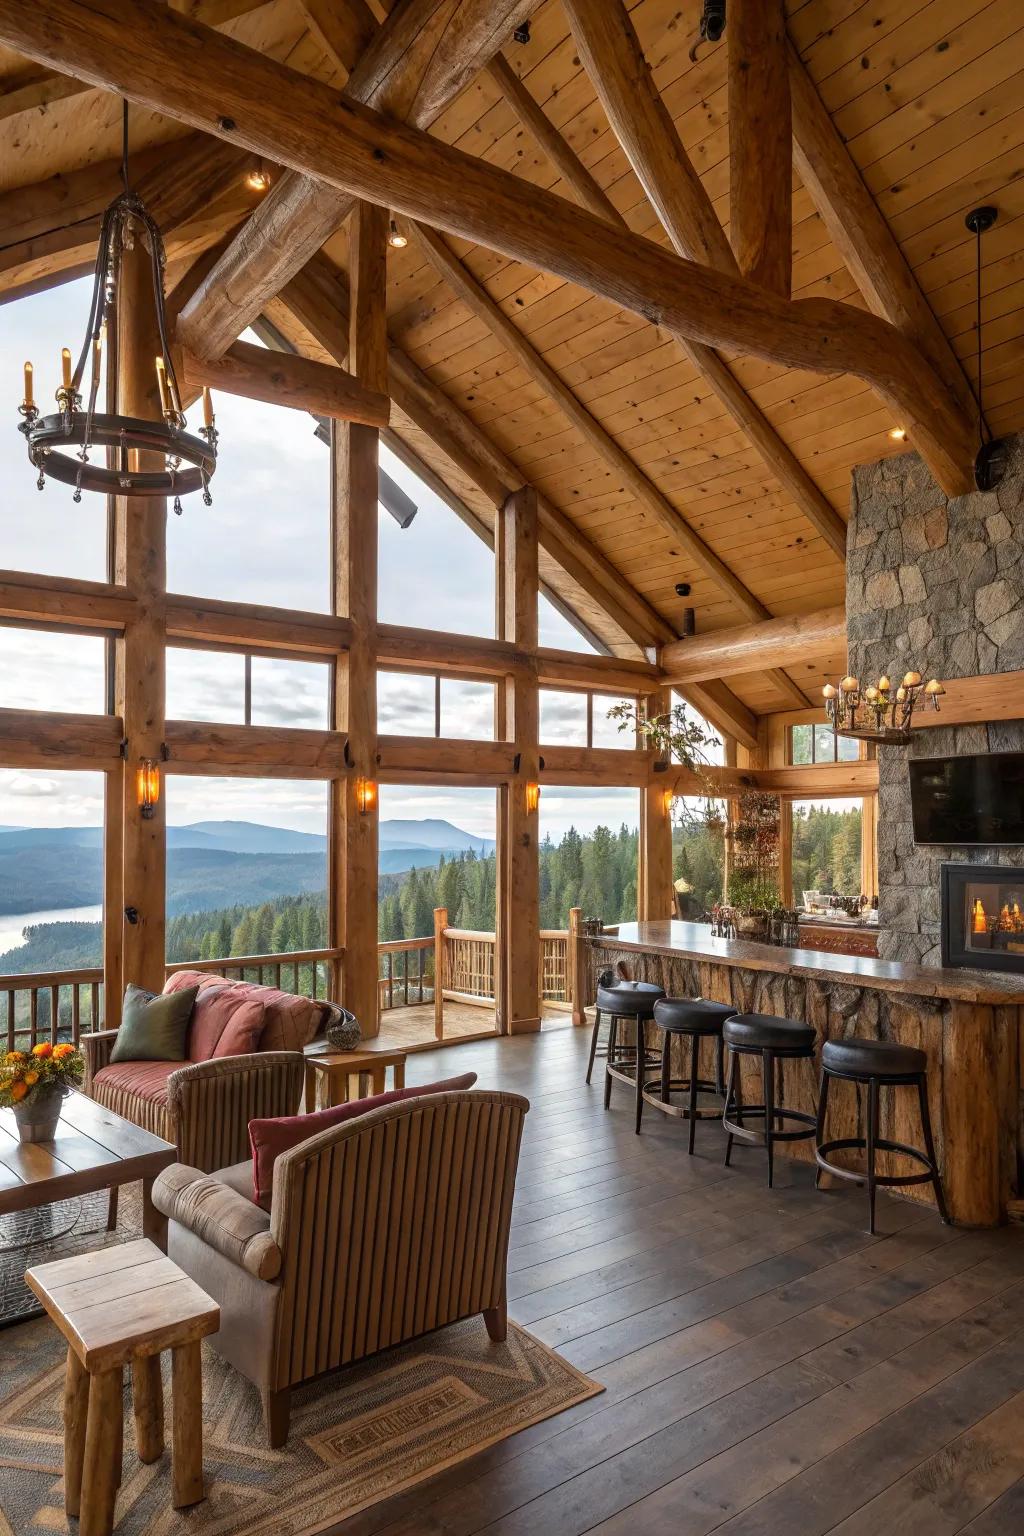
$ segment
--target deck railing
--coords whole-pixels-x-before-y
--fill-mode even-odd
[[[77,1044],[82,1033],[101,1027],[102,1016],[103,968],[95,967],[58,972],[0,975],[0,995],[3,999],[7,1050],[28,1049],[43,1041],[69,1040]]]
[[[434,935],[382,942],[378,947],[380,970],[378,991],[380,1011],[434,1004],[436,1037],[443,1038],[443,1005],[446,1000],[492,1009],[496,1000],[496,934],[491,931],[464,930],[448,926],[446,910],[436,910]],[[0,1006],[5,1023],[6,1049],[30,1048],[41,1041],[78,1040],[83,1033],[104,1027],[103,970],[101,966],[62,971],[0,975]],[[282,954],[264,954],[178,962],[167,965],[166,974],[192,969],[232,980],[255,981],[317,1000],[341,997],[342,949],[323,948]],[[579,941],[579,913],[573,909],[568,930],[542,930],[539,962],[541,995],[544,1003],[572,1007],[574,1022],[581,1022],[586,999],[583,975],[584,947]]]

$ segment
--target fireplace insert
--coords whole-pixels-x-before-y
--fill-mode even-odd
[[[946,862],[941,865],[941,941],[943,965],[1024,973],[1024,868]]]

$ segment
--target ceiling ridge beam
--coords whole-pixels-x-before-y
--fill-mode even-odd
[[[658,91],[629,16],[618,0],[566,0],[566,9],[575,42],[599,100],[643,190],[658,215],[678,256],[699,261],[702,244],[701,234],[712,218],[722,238],[714,240],[712,266],[725,273],[737,273],[737,262],[711,204]],[[673,330],[674,337],[747,436],[757,452],[829,548],[841,561],[846,559],[846,523],[717,352]],[[616,222],[623,228],[626,222],[616,213]]]
[[[949,390],[959,410],[973,423],[977,421],[978,409],[974,393],[957,356],[921,288],[900,247],[836,127],[794,45],[790,42],[788,50],[795,165],[801,180],[826,227],[832,241],[872,312],[886,320],[918,347]]]
[[[401,226],[412,234],[440,276],[464,304],[480,319],[615,474],[619,475],[632,496],[683,549],[695,563],[750,618],[768,618],[769,611],[690,526],[679,512],[575,395],[434,230],[403,219]]]
[[[58,65],[157,110],[293,167],[317,180],[547,271],[706,344],[742,350],[784,364],[827,372],[850,371],[871,383],[905,424],[946,494],[964,494],[973,483],[974,434],[923,354],[893,326],[848,304],[826,299],[786,301],[745,280],[681,259],[640,237],[620,233],[610,242],[606,224],[549,192],[533,188],[529,220],[523,218],[523,182],[517,177],[377,112],[337,98],[337,92],[233,40],[140,0],[35,0],[31,6],[0,0],[0,42],[44,63]]]
[[[847,641],[845,607],[838,605],[812,612],[775,618],[755,624],[714,630],[708,633],[681,638],[662,647],[659,653],[659,662],[667,680],[675,683],[700,682],[732,675],[740,675],[757,670],[769,659],[782,666],[846,647]]]

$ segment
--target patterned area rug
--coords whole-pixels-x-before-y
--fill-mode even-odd
[[[481,1318],[473,1318],[292,1393],[291,1439],[283,1451],[267,1449],[258,1391],[204,1344],[204,1460],[208,1498],[182,1515],[171,1509],[169,1446],[160,1461],[146,1467],[135,1458],[129,1389],[126,1376],[124,1477],[117,1504],[116,1536],[176,1536],[186,1532],[217,1536],[309,1536],[517,1432],[604,1390],[523,1330],[511,1324],[506,1344],[491,1344]],[[63,1511],[61,1399],[65,1353],[57,1333],[46,1318],[0,1331],[0,1534],[75,1531]],[[165,1405],[170,1406],[169,1362],[165,1356]]]
[[[142,1234],[141,1185],[131,1183],[120,1190],[117,1232],[107,1233],[109,1196],[106,1190],[0,1217],[0,1327],[43,1314],[36,1298],[23,1281],[25,1270],[33,1265],[122,1242]]]

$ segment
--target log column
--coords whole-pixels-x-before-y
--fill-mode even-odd
[[[120,814],[122,836],[109,837],[106,924],[108,930],[105,1022],[110,1027],[119,1021],[122,987],[129,982],[160,993],[165,978],[166,782],[162,764],[165,729],[166,558],[166,498],[114,498],[113,575],[134,596],[137,605],[115,647],[115,710],[124,722],[125,754],[122,772],[112,776],[107,811]],[[123,251],[120,264],[116,350],[116,396],[118,411],[128,416],[159,420],[161,411],[154,360],[161,350],[156,318],[149,249],[141,229],[136,228],[133,247]],[[142,759],[154,759],[161,768],[161,790],[154,816],[144,819],[138,802],[137,771]],[[132,468],[162,470],[162,455],[132,451]],[[121,972],[117,971],[117,934],[120,938]],[[120,880],[112,865],[120,857]]]
[[[638,921],[675,917],[672,890],[672,824],[670,806],[666,795],[671,779],[669,772],[659,774],[651,773],[641,793],[640,834],[638,848]],[[671,694],[662,690],[648,695],[646,709],[649,718],[668,713],[671,708]]]
[[[378,429],[350,421],[333,425],[333,528],[335,567],[335,613],[352,619],[351,645],[337,667],[335,726],[348,734],[350,772],[332,786],[336,881],[333,910],[335,942],[344,947],[345,1005],[356,1015],[365,1038],[378,1033],[378,829],[376,667],[377,655]],[[385,306],[387,211],[362,203],[354,210],[350,224],[351,290],[349,369],[367,389],[387,391],[387,344]]]
[[[784,0],[731,0],[727,27],[730,164],[730,230],[732,246],[741,274],[786,298],[790,297],[792,260],[792,143],[788,53]]]
[[[539,909],[539,809],[529,787],[539,785],[539,696],[536,659],[538,639],[538,566],[537,497],[532,488],[525,487],[510,496],[499,511],[496,524],[498,636],[512,642],[529,663],[503,679],[503,718],[505,739],[515,742],[519,772],[500,791],[499,846],[497,1022],[500,1032],[512,1034],[539,1030],[541,1023]]]

